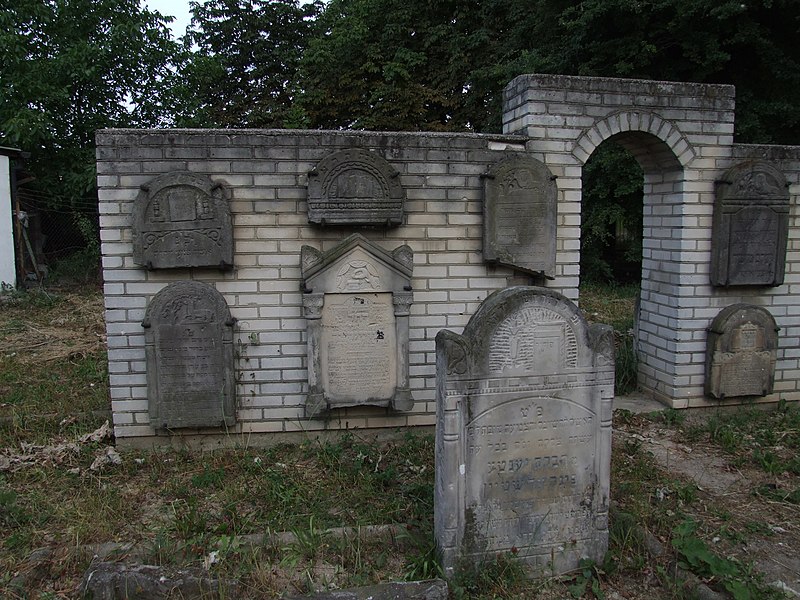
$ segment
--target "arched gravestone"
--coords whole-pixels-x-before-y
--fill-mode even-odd
[[[512,287],[493,293],[482,304],[461,335],[443,329],[436,337],[437,389],[435,535],[447,574],[458,565],[479,563],[512,551],[531,575],[560,574],[576,568],[581,557],[601,561],[607,548],[612,405],[614,381],[614,349],[611,327],[602,324],[589,327],[573,303],[551,290],[533,287]]]
[[[402,225],[405,195],[397,173],[385,159],[372,152],[357,147],[332,153],[323,158],[309,174],[308,183],[308,222],[319,224],[380,225],[391,227]]]
[[[782,173],[769,164],[761,162],[746,162],[729,169],[717,184],[713,226],[711,279],[714,286],[756,285],[777,286],[783,284],[784,278],[788,230],[790,198],[786,180]]]
[[[764,308],[746,304],[735,304],[722,310],[713,321],[708,334],[706,361],[706,394],[719,399],[752,396],[765,396],[773,391],[779,329],[772,315]]]
[[[550,278],[554,277],[556,249],[557,189],[554,177],[544,163],[523,155],[507,158],[492,166],[484,177],[484,231],[483,250],[484,260],[490,263],[497,263],[534,273],[541,273]]]
[[[414,407],[409,385],[408,352],[410,307],[412,302],[411,281],[413,270],[413,252],[409,246],[401,245],[389,253],[358,234],[353,234],[325,254],[309,246],[301,248],[301,267],[304,284],[303,306],[307,325],[308,365],[308,392],[305,410],[306,416],[313,417],[330,408],[365,405],[387,406],[399,411],[409,411]]]
[[[216,427],[233,425],[235,421],[235,395],[233,333],[235,322],[222,295],[210,285],[195,281],[173,282],[157,293],[147,307],[144,320],[148,400],[151,425],[160,430],[193,427]]]
[[[134,262],[149,269],[193,267],[215,267],[225,271],[233,266],[233,241],[231,216],[224,188],[221,183],[216,183],[206,176],[187,172],[172,172],[160,176],[143,185],[134,205],[133,224]]]

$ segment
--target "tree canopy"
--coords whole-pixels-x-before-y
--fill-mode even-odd
[[[92,196],[95,185],[94,158],[94,134],[97,129],[112,126],[155,126],[169,122],[167,95],[179,46],[170,36],[166,19],[157,13],[141,9],[137,0],[0,0],[0,143],[30,152],[29,169],[38,178],[33,186],[66,203]]]
[[[501,90],[516,74],[550,73],[734,84],[737,89],[736,141],[745,143],[800,143],[800,15],[796,0],[432,0],[194,0],[192,24],[180,42],[171,39],[167,18],[143,7],[143,0],[0,0],[0,144],[31,152],[29,168],[38,179],[35,185],[63,203],[94,196],[94,130],[106,127],[132,126],[353,128],[386,130],[501,131]],[[598,173],[620,158],[611,154],[598,160]],[[630,198],[628,186],[608,192],[617,199]]]

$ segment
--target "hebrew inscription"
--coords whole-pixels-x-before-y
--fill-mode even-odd
[[[156,429],[165,430],[189,427],[216,427],[234,424],[234,388],[232,330],[234,321],[222,296],[212,286],[196,281],[183,281],[170,284],[156,295],[148,306],[143,323],[145,331],[148,396],[151,423]]]
[[[223,185],[211,181],[208,177],[188,172],[173,172],[158,177],[143,186],[134,206],[133,232],[134,262],[149,269],[191,267],[215,267],[225,270],[233,266],[232,220]]]
[[[718,183],[714,212],[714,232],[712,240],[712,284],[719,286],[754,285],[778,286],[784,282],[785,260],[788,235],[789,197],[786,181],[782,173],[769,164],[748,162],[734,167],[728,171]]]
[[[557,190],[554,178],[547,167],[539,161],[525,156],[515,156],[504,160],[492,167],[484,179],[484,259],[488,262],[499,263],[529,272],[540,273],[552,277],[555,270],[557,202]]]
[[[613,398],[613,340],[608,326],[588,326],[573,304],[561,296],[544,288],[518,287],[495,292],[481,305],[461,336],[445,330],[437,334],[437,415],[435,514],[436,537],[448,573],[461,559],[476,565],[502,553],[513,552],[532,575],[563,573],[575,568],[582,557],[601,559],[607,547],[611,402]]]
[[[326,254],[307,245],[302,248],[301,262],[305,288],[304,309],[308,332],[309,391],[306,403],[306,415],[311,417],[335,407],[365,405],[388,406],[396,410],[410,410],[413,405],[408,382],[408,321],[412,296],[410,285],[414,256],[408,246],[401,246],[389,254],[360,235],[352,235]]]
[[[372,152],[357,148],[353,148],[333,153],[326,157],[309,173],[308,194],[308,222],[320,224],[381,225],[388,227],[400,225],[403,220],[404,192],[399,182],[398,174],[385,159]]]
[[[323,388],[327,390],[329,401],[333,403],[366,403],[370,401],[392,398],[396,385],[396,343],[394,310],[390,293],[375,294],[326,294],[322,317],[322,340]]]
[[[771,314],[765,308],[744,304],[737,304],[722,310],[714,320],[709,330],[706,363],[706,394],[719,399],[752,396],[765,396],[773,391],[776,360],[778,328]]]

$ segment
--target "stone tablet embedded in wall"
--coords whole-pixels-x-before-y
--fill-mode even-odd
[[[714,286],[754,285],[775,286],[781,285],[784,279],[789,217],[789,194],[786,180],[782,173],[769,164],[761,162],[747,162],[731,168],[717,184],[713,226],[711,279]]]
[[[481,305],[460,336],[444,329],[436,337],[437,414],[436,433],[435,537],[448,575],[459,564],[478,564],[511,551],[533,576],[565,573],[576,568],[581,558],[601,561],[607,548],[612,404],[614,389],[614,349],[611,328],[602,324],[589,327],[573,303],[554,291],[535,287],[512,287],[493,293]]]
[[[307,416],[314,416],[330,408],[364,405],[388,406],[405,412],[413,407],[408,378],[408,320],[412,296],[410,284],[413,266],[413,254],[408,246],[400,246],[390,254],[358,234],[351,236],[327,253],[322,253],[309,246],[302,246],[302,272],[305,286],[304,311],[307,322],[309,389],[305,411]]]
[[[181,281],[170,284],[159,292],[148,305],[144,320],[148,399],[151,425],[159,430],[186,428],[231,426],[235,421],[235,387],[233,353],[233,327],[235,322],[222,295],[210,285],[194,281]]]
[[[393,227],[403,223],[404,191],[400,184],[398,174],[387,161],[375,153],[357,148],[352,148],[336,152],[322,159],[309,174],[308,185],[308,222],[319,224],[378,225]]]
[[[513,156],[495,164],[484,178],[484,260],[491,263],[497,263],[550,277],[554,276],[556,249],[557,191],[555,180],[547,167],[542,162],[526,156]]]
[[[746,304],[736,304],[723,309],[713,321],[708,334],[706,365],[706,394],[719,399],[752,396],[765,396],[773,391],[776,357],[778,328],[772,315],[764,308]]]
[[[233,266],[233,241],[231,216],[223,185],[214,182],[206,176],[187,172],[172,172],[156,178],[143,186],[134,206],[133,231],[134,262],[149,269],[193,267],[215,267],[225,271]]]

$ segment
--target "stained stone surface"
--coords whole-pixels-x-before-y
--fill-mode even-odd
[[[222,295],[210,285],[195,281],[182,281],[172,283],[160,291],[148,305],[144,318],[148,400],[151,424],[158,430],[194,427],[214,427],[234,425],[235,420],[235,386],[233,354],[233,327],[235,322]]]
[[[233,266],[233,242],[231,214],[224,187],[206,176],[188,172],[172,172],[158,177],[144,185],[134,205],[133,228],[134,262],[149,269],[193,267],[215,267],[226,271]]]
[[[748,396],[765,396],[773,391],[779,328],[771,314],[764,308],[746,304],[736,304],[723,309],[713,321],[708,334],[706,361],[706,394],[721,399]]]
[[[511,156],[494,165],[484,177],[484,260],[509,266],[529,272],[540,273],[552,278],[555,269],[557,206],[557,190],[555,180],[545,164],[535,159],[524,156]]]
[[[392,227],[402,224],[405,195],[397,173],[386,160],[375,153],[358,148],[352,148],[333,153],[322,159],[308,175],[308,221],[314,224],[382,225]]]
[[[437,389],[435,535],[448,575],[457,564],[477,564],[512,551],[532,576],[559,574],[576,568],[581,557],[601,561],[608,545],[609,471],[611,447],[611,420],[614,380],[614,353],[611,328],[602,324],[589,327],[573,303],[549,289],[532,287],[513,287],[493,293],[482,304],[461,335],[443,329],[436,337]]]
[[[712,284],[718,286],[758,285],[776,286],[783,284],[788,233],[790,199],[786,180],[782,173],[769,164],[761,162],[746,162],[731,168],[717,184],[712,241]]]
[[[409,411],[413,406],[408,380],[408,320],[412,296],[410,284],[413,266],[413,255],[409,246],[401,246],[388,253],[359,234],[351,236],[327,253],[323,253],[309,246],[302,246],[301,259],[305,291],[303,301],[307,324],[309,387],[305,411],[307,416],[315,416],[329,408],[364,405],[390,406],[396,410]]]

